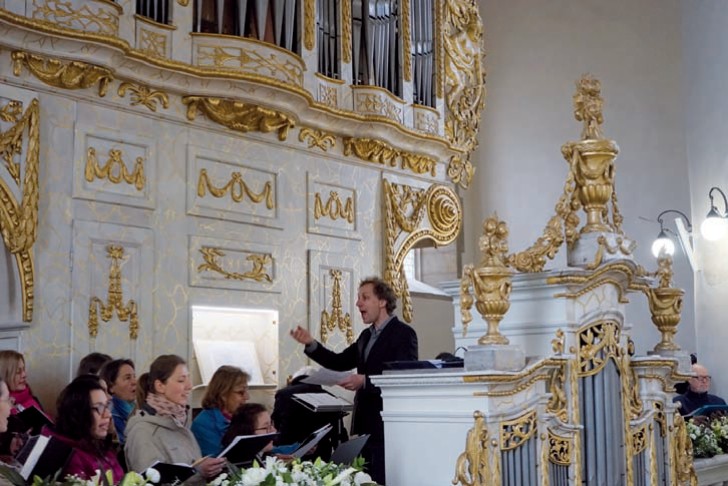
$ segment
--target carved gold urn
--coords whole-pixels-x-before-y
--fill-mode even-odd
[[[679,346],[673,342],[681,317],[682,301],[684,290],[670,286],[673,273],[671,256],[663,253],[658,259],[658,268],[656,275],[659,279],[658,287],[648,289],[644,292],[647,296],[652,320],[661,334],[661,341],[655,346],[654,350],[657,354],[661,351],[676,351],[680,350]]]
[[[490,344],[505,345],[509,343],[508,339],[499,332],[499,324],[510,307],[509,299],[512,287],[512,278],[513,270],[507,266],[507,256],[508,248],[506,239],[508,234],[507,226],[494,215],[486,219],[484,223],[484,233],[481,237],[479,245],[483,256],[478,266],[468,265],[464,267],[461,282],[461,310],[465,333],[468,324],[472,319],[470,309],[474,303],[476,308],[487,324],[487,333],[478,339],[478,344],[483,345]],[[470,293],[471,286],[475,299]]]

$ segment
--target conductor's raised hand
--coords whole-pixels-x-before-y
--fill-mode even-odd
[[[314,340],[309,331],[305,329],[298,325],[296,328],[290,331],[290,335],[298,342],[305,345],[311,344]]]

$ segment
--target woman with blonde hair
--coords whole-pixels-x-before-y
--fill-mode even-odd
[[[6,383],[10,392],[10,396],[14,399],[14,406],[11,410],[11,414],[14,415],[27,408],[34,406],[40,410],[44,410],[38,400],[33,394],[30,387],[27,382],[26,366],[23,354],[12,350],[4,350],[0,352],[0,376]]]
[[[222,439],[228,429],[231,417],[241,405],[245,404],[249,398],[248,389],[248,383],[250,376],[240,368],[234,366],[224,365],[216,370],[207,386],[205,395],[202,401],[203,409],[194,420],[191,429],[201,449],[203,455],[216,456],[222,449]]]

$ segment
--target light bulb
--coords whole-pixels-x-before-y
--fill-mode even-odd
[[[673,241],[666,235],[664,231],[661,231],[657,238],[653,243],[651,249],[652,253],[657,259],[663,251],[668,255],[672,256],[675,251],[675,246]]]
[[[715,241],[724,237],[728,232],[728,221],[722,217],[713,209],[711,209],[706,218],[701,225],[701,233],[706,240],[711,241]]]

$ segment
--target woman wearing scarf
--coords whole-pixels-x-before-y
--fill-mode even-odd
[[[27,382],[27,376],[25,363],[23,355],[17,351],[9,350],[0,351],[0,376],[6,383],[10,391],[10,396],[14,399],[15,404],[11,411],[11,415],[15,415],[29,407],[35,407],[42,411],[43,409],[38,400],[33,394],[30,387]]]
[[[125,456],[130,470],[143,471],[156,462],[171,463],[196,464],[197,474],[187,481],[191,483],[203,483],[207,479],[213,478],[222,472],[226,463],[224,458],[206,458],[202,460],[200,449],[192,433],[188,427],[190,416],[188,402],[192,386],[189,372],[186,363],[181,357],[174,355],[161,355],[152,363],[147,379],[147,396],[144,405],[129,419],[126,428]]]
[[[121,444],[125,443],[125,432],[126,424],[135,406],[136,391],[137,383],[133,361],[129,359],[116,359],[104,364],[100,371],[100,377],[107,383],[108,391],[112,398],[112,415],[115,431]]]

